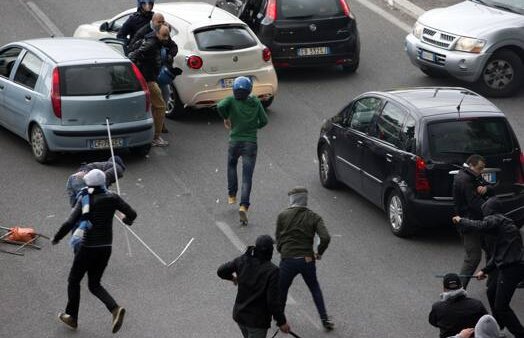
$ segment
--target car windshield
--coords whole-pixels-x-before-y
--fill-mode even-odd
[[[220,26],[218,27],[210,27],[196,31],[195,34],[196,41],[199,49],[203,51],[218,51],[235,50],[249,48],[257,45],[257,41],[255,39],[244,27],[232,26]]]
[[[473,0],[471,1],[476,2],[484,4],[484,5],[496,8],[507,11],[524,15],[524,1],[520,0]]]
[[[329,17],[343,15],[343,10],[339,0],[280,0],[277,1],[278,7],[277,13],[279,19],[303,19],[323,17]]]
[[[60,79],[61,95],[66,96],[82,96],[109,95],[141,91],[141,86],[132,69],[131,63],[120,63],[118,64],[106,64],[80,65],[60,67]]]
[[[512,138],[505,119],[501,118],[475,118],[469,119],[447,121],[432,123],[428,125],[428,133],[430,152],[433,160],[445,160],[456,155],[460,156],[466,154],[481,154],[485,155],[494,154],[499,154],[511,152],[512,148]]]

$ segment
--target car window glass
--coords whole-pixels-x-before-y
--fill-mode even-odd
[[[43,63],[40,59],[30,52],[26,53],[16,71],[14,82],[18,83],[27,87],[31,89],[34,89]]]
[[[340,0],[306,0],[308,1],[300,0],[280,0],[276,2],[278,7],[277,14],[279,19],[304,19],[320,17],[330,17],[339,15],[343,15],[343,10],[340,3]]]
[[[381,100],[377,98],[373,97],[368,97],[359,100],[354,103],[352,107],[351,113],[346,122],[345,125],[353,129],[363,132],[367,132],[374,119],[376,116],[381,105]]]
[[[415,132],[415,128],[416,122],[414,118],[410,115],[407,118],[402,130],[401,135],[402,149],[408,152],[414,152],[416,143]]]
[[[226,27],[212,27],[194,32],[198,48],[203,51],[225,51],[242,49],[252,47],[257,45],[257,41],[255,39],[244,27],[235,27],[230,26]]]
[[[131,13],[123,16],[114,20],[113,23],[110,28],[111,31],[115,32],[119,31],[123,24],[124,24],[131,14]]]
[[[467,119],[447,121],[433,123],[428,125],[428,134],[431,157],[435,160],[448,160],[454,157],[462,157],[468,154],[482,154],[484,155],[510,153],[512,149],[512,139],[505,119],[501,118],[476,118],[474,119]]]
[[[103,64],[60,67],[60,83],[62,96],[77,96],[110,95],[134,92],[142,90],[141,86],[135,75],[130,63],[121,63],[117,64]],[[85,81],[88,77],[89,81]]]
[[[407,114],[407,112],[398,106],[390,102],[387,102],[378,118],[375,126],[370,134],[373,136],[390,143],[396,146],[400,146],[400,131],[402,127],[402,124]]]
[[[7,78],[9,78],[12,69],[22,49],[17,47],[12,47],[14,48],[8,48],[8,49],[1,52],[0,53],[0,76]]]

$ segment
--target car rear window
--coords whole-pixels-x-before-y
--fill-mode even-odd
[[[343,10],[339,0],[278,0],[277,3],[278,8],[277,11],[277,15],[279,19],[302,19],[324,17],[338,16],[343,15]]]
[[[502,118],[478,118],[474,119],[446,121],[434,123],[428,125],[428,134],[431,157],[435,160],[448,158],[453,155],[464,156],[464,154],[480,154],[485,155],[511,152],[513,147],[511,135],[506,120]]]
[[[257,41],[255,39],[244,27],[238,26],[230,26],[224,27],[222,26],[218,27],[210,27],[196,31],[194,34],[199,49],[203,51],[213,51],[236,50],[252,47],[257,45]]]
[[[133,71],[131,63],[118,63],[116,64],[76,65],[74,66],[60,67],[60,84],[62,96],[90,96],[127,93],[134,92],[142,90],[141,86]]]

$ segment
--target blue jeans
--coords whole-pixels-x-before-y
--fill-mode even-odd
[[[301,257],[302,258],[283,258],[280,263],[280,287],[281,303],[285,306],[289,289],[295,277],[299,274],[301,274],[313,297],[314,302],[321,319],[327,319],[327,314],[321,289],[317,279],[315,260],[306,263],[305,258]]]
[[[238,159],[242,156],[242,181],[240,205],[247,207],[250,205],[250,196],[252,185],[252,180],[257,154],[257,143],[251,142],[230,142],[228,152],[228,168],[227,172],[228,182],[228,196],[236,196],[238,189],[238,184],[237,169]]]

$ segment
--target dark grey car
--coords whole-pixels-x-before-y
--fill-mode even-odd
[[[109,46],[101,42],[70,38],[46,38],[10,43],[0,49],[0,125],[30,142],[34,157],[40,162],[47,162],[55,152],[86,151],[109,148],[109,140],[107,135],[106,118],[110,120],[113,144],[114,148],[127,148],[145,155],[149,150],[153,135],[153,122],[149,107],[149,94],[146,83],[138,70],[131,62]]]

